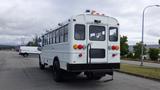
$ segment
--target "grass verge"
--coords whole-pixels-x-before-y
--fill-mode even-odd
[[[134,65],[126,64],[121,64],[121,69],[119,71],[121,72],[130,74],[143,77],[153,79],[160,81],[160,68],[156,68],[143,66]]]

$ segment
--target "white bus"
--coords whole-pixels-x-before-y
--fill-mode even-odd
[[[49,32],[48,32],[42,36],[42,48],[41,53],[39,57],[39,61],[40,69],[44,69],[46,65],[51,66],[52,66],[53,70],[53,76],[55,81],[61,81],[65,76],[64,71],[76,74],[82,73],[83,71],[85,76],[90,79],[94,79],[98,80],[106,74],[113,75],[114,68],[115,69],[119,69],[120,67],[120,44],[119,25],[118,21],[114,18],[107,16],[91,13],[93,14],[82,14],[75,16],[74,16],[64,23],[60,24],[57,28]]]

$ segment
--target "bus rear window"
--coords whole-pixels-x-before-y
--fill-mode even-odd
[[[85,40],[85,25],[81,24],[76,24],[75,27],[74,36],[75,40]]]
[[[114,27],[110,27],[109,30],[109,41],[115,41],[113,42],[118,41],[118,28]]]
[[[105,41],[105,27],[103,26],[97,26],[91,25],[89,28],[89,39],[93,41]]]

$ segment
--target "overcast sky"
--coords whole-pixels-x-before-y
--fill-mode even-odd
[[[49,29],[53,27],[56,27],[57,23],[62,22],[66,20],[71,16],[83,13],[86,9],[96,10],[98,12],[103,13],[108,16],[111,16],[117,18],[120,23],[120,34],[128,36],[129,44],[135,44],[135,43],[140,41],[141,39],[141,28],[142,14],[143,8],[147,6],[148,5],[160,4],[160,0],[0,0],[0,44],[12,44],[14,45],[21,44],[22,39],[26,42],[32,39],[36,34],[40,35],[45,32],[46,29]],[[148,44],[158,44],[158,39],[160,39],[160,7],[153,7],[147,9],[145,15],[145,31],[144,42]]]

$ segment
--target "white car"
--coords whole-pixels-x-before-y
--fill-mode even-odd
[[[40,54],[42,52],[38,50],[38,47],[34,46],[20,46],[19,51],[19,55],[21,55],[25,57],[29,55],[30,54]]]

